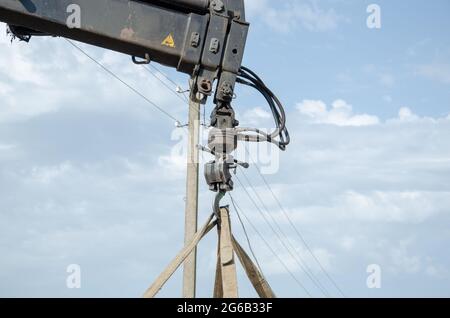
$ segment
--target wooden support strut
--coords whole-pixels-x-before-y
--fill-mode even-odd
[[[220,253],[220,228],[218,225],[218,239],[217,258],[216,271],[215,278],[215,282],[214,289],[213,298],[223,298],[223,294],[222,273],[222,269]]]
[[[148,290],[144,293],[143,298],[152,298],[156,296],[156,295],[163,286],[190,254],[192,251],[198,244],[203,237],[217,225],[217,221],[211,222],[214,215],[211,215],[207,222],[201,230],[195,235],[190,243],[185,246],[169,265],[160,275]]]
[[[233,235],[232,241],[234,249],[240,261],[243,266],[246,273],[251,282],[258,294],[262,298],[276,298],[276,297],[270,286],[262,274],[255,265],[251,259],[241,246],[237,241]]]
[[[236,265],[234,259],[234,252],[232,240],[231,226],[230,221],[228,208],[221,208],[220,211],[221,222],[219,225],[220,238],[219,242],[220,250],[220,256],[221,272],[222,280],[223,298],[238,298],[237,278],[236,269]]]
[[[179,253],[145,293],[143,298],[153,298],[184,261],[199,243],[203,237],[217,225],[218,233],[218,244],[214,291],[213,298],[238,298],[238,290],[236,268],[234,253],[237,255],[247,275],[258,294],[262,298],[274,298],[276,297],[269,284],[248,255],[232,234],[228,207],[220,208],[220,224],[217,220],[213,221],[214,214],[210,216],[207,222],[201,230],[195,234],[193,238]]]

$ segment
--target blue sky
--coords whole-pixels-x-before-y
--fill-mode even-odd
[[[280,168],[266,177],[289,215],[302,232],[313,252],[346,295],[355,297],[450,296],[450,259],[446,249],[450,242],[450,39],[449,1],[376,1],[381,9],[382,29],[368,29],[366,23],[368,1],[247,0],[248,20],[252,23],[244,64],[258,72],[281,98],[286,106],[292,143],[288,150],[273,158]],[[9,41],[2,23],[0,29],[0,234],[0,295],[8,297],[27,296],[95,297],[100,296],[139,297],[183,245],[185,158],[175,150],[186,134],[82,55],[62,39],[35,38],[28,44]],[[147,72],[131,63],[129,57],[80,44],[87,51],[151,99],[182,120],[187,118],[186,106]],[[305,298],[304,294],[247,224],[259,261],[278,296]],[[253,166],[247,174],[299,254],[333,296],[339,295],[293,232]],[[321,296],[320,292],[281,246],[239,185],[233,193],[239,204],[313,296]],[[272,127],[268,111],[262,100],[250,90],[239,88],[235,107],[241,122],[261,127]],[[199,296],[208,297],[212,292],[216,236],[211,234],[199,250]],[[68,289],[66,285],[68,264],[80,264],[82,271],[82,289]],[[371,264],[378,264],[382,271],[382,288],[368,289],[366,267]],[[200,222],[208,215],[213,195],[203,183],[200,195]],[[178,272],[161,293],[163,297],[180,296],[181,276]],[[187,77],[160,66],[164,73],[186,87]],[[240,271],[241,296],[256,296]],[[243,243],[245,238],[233,213],[233,227]]]
[[[283,14],[294,11],[289,6],[302,6],[303,1],[288,1],[279,3],[277,21],[266,22],[272,18],[257,19],[251,32],[247,57],[245,62],[275,78],[284,80],[273,80],[278,90],[292,105],[299,100],[296,94],[292,94],[292,90],[302,92],[302,96],[318,96],[327,101],[335,99],[337,95],[352,102],[360,111],[369,111],[374,112],[384,118],[392,117],[397,113],[399,104],[411,105],[418,114],[425,116],[442,115],[448,113],[448,104],[450,91],[446,88],[449,80],[443,76],[441,83],[420,75],[422,68],[426,67],[439,69],[439,66],[448,62],[450,40],[445,31],[450,27],[447,16],[449,4],[445,1],[435,1],[431,4],[424,1],[405,2],[401,1],[379,1],[382,11],[382,28],[378,30],[368,29],[366,25],[366,9],[370,1],[337,1],[316,1],[325,22],[322,28],[319,23],[308,28],[302,27],[301,19],[293,14],[283,18]],[[271,33],[259,32],[270,23],[278,25],[278,32]],[[392,97],[392,103],[386,102],[386,96]],[[439,78],[437,74],[427,76]]]

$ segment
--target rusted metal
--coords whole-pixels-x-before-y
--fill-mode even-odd
[[[195,67],[199,64],[202,51],[202,43],[197,47],[185,46],[185,39],[188,33],[205,34],[209,16],[166,9],[152,4],[135,1],[113,0],[60,0],[56,1],[40,0],[0,0],[0,20],[9,24],[20,26],[50,34],[65,37],[134,56],[144,58],[148,53],[153,61],[176,68],[185,73],[192,74]],[[70,13],[66,12],[70,4],[80,6],[81,24],[79,28],[69,28],[66,23]],[[161,45],[169,35],[175,44],[171,46]]]
[[[200,96],[212,95],[214,83],[218,84],[214,101],[231,102],[237,74],[243,57],[248,27],[245,21],[244,0],[89,0],[0,0],[0,20],[12,25],[11,31],[22,39],[29,40],[29,36],[40,35],[61,36],[148,60],[149,55],[150,60],[176,69],[194,78],[194,93]],[[80,9],[80,24],[75,28],[69,26],[67,22],[71,14],[70,8],[75,6]]]

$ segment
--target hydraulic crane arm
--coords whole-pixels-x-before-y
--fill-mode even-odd
[[[211,128],[208,140],[208,148],[200,148],[215,156],[215,160],[205,166],[205,176],[210,189],[219,193],[217,199],[222,198],[225,192],[233,190],[233,185],[231,171],[238,166],[248,167],[248,165],[234,159],[232,153],[236,150],[238,142],[271,142],[284,151],[291,140],[286,125],[286,116],[282,103],[257,74],[241,65],[243,57],[249,25],[245,20],[244,0],[0,0],[0,20],[9,24],[11,32],[20,38],[26,40],[33,35],[55,35],[73,39],[145,59],[146,62],[154,61],[176,69],[191,76],[193,80],[191,87],[191,99],[202,102],[213,93],[213,86],[216,82],[214,101],[216,106],[211,115]],[[268,134],[260,129],[240,127],[231,103],[236,83],[249,86],[259,91],[266,100],[274,117],[276,129]],[[214,209],[218,213],[218,199]]]
[[[159,63],[174,68],[193,77],[195,81],[194,92],[193,96],[199,96],[201,101],[212,94],[214,82],[218,81],[215,98],[216,102],[229,103],[233,97],[237,74],[241,66],[249,24],[245,22],[244,0],[61,0],[0,0],[0,20],[9,24],[13,32],[35,35],[39,34],[65,37]]]

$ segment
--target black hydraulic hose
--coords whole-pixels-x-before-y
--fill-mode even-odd
[[[240,75],[242,75],[246,78],[250,80],[257,86],[258,90],[262,90],[266,92],[270,97],[270,98],[274,100],[278,107],[281,113],[279,116],[280,116],[282,124],[279,129],[283,130],[285,128],[285,124],[286,118],[284,108],[281,102],[278,98],[265,84],[257,74],[247,68],[243,67],[242,68],[243,74]],[[251,76],[248,75],[250,74]]]
[[[281,150],[285,150],[287,145],[290,143],[290,136],[286,126],[286,116],[284,108],[281,102],[275,94],[269,89],[258,75],[246,67],[241,67],[241,68],[238,74],[237,82],[244,85],[254,88],[260,92],[266,100],[270,108],[277,128],[273,133],[268,135],[256,129],[247,129],[247,131],[257,133],[257,135],[241,135],[241,138],[246,141],[257,142],[267,141],[276,144]],[[272,140],[277,137],[281,138],[279,141]],[[245,127],[241,132],[245,132]]]
[[[268,103],[272,112],[277,127],[281,127],[280,115],[277,110],[273,101],[267,93],[255,84],[248,82],[239,78],[238,77],[237,82],[251,87],[258,90],[264,97]],[[274,138],[277,136],[273,135],[272,137]]]
[[[272,91],[264,84],[256,74],[253,76],[257,77],[253,78],[248,74],[244,73],[246,72],[241,72],[239,75],[252,82],[255,86],[252,86],[255,88],[259,91],[265,96],[268,95],[271,100],[273,99],[278,106],[280,110],[281,114],[282,124],[280,128],[282,131],[285,127],[285,115],[284,108],[282,104]],[[269,104],[271,104],[270,101]]]

